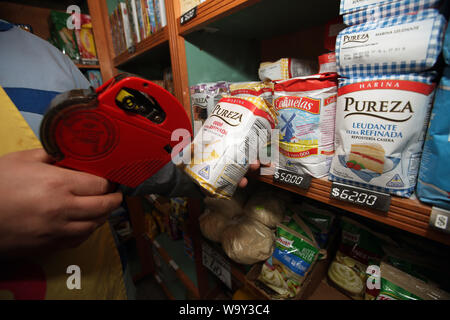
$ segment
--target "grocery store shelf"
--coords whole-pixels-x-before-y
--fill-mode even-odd
[[[401,229],[450,246],[450,235],[439,232],[429,227],[429,220],[431,212],[431,206],[426,205],[417,200],[403,198],[392,196],[390,208],[388,212],[383,212],[365,208],[336,200],[330,199],[331,183],[327,178],[317,179],[313,178],[309,190],[304,190],[288,185],[274,182],[272,176],[264,176],[255,174],[250,176],[258,180],[281,188],[328,204],[382,223]]]
[[[339,1],[331,0],[317,0],[313,2],[307,1],[277,0],[209,0],[197,6],[197,12],[196,16],[181,26],[181,17],[177,19],[179,34],[185,36],[195,31],[208,27],[207,31],[212,32],[219,32],[237,38],[262,39],[267,39],[277,35],[286,34],[302,29],[327,23],[329,20],[337,18],[339,11]]]
[[[165,262],[171,266],[179,279],[183,284],[196,298],[200,298],[200,296],[197,284],[197,279],[195,265],[194,261],[184,252],[183,240],[173,240],[165,233],[160,233],[152,242]]]
[[[81,64],[80,64],[78,63],[75,65],[80,69],[100,69],[100,66],[98,65]]]
[[[224,17],[255,3],[261,0],[209,0],[197,6],[197,15],[195,18],[183,25],[181,25],[179,16],[178,20],[178,28],[181,35],[185,35],[201,28],[212,22]]]
[[[120,54],[114,58],[114,66],[119,67],[124,64],[147,52],[156,47],[164,43],[168,43],[168,31],[167,26],[163,28],[154,34],[144,39],[140,42],[136,44],[133,52],[126,51]]]

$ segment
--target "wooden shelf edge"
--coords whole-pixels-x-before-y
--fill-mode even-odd
[[[267,183],[291,192],[322,202],[330,205],[365,217],[429,239],[442,243],[446,245],[450,245],[450,235],[445,234],[431,228],[428,224],[428,220],[431,213],[431,206],[426,205],[417,200],[396,197],[392,197],[390,210],[386,213],[361,207],[344,202],[332,199],[329,196],[331,189],[332,182],[325,179],[317,179],[313,178],[310,188],[306,190],[299,189],[291,186],[274,182],[272,176],[263,176],[252,173],[251,177],[262,182]]]
[[[132,53],[125,51],[120,54],[113,59],[114,65],[115,67],[119,67],[125,63],[130,61],[142,54],[166,42],[168,43],[169,39],[168,33],[168,29],[169,28],[165,27],[160,30],[154,34],[144,39],[140,42],[135,45],[135,51]]]
[[[177,276],[183,284],[196,298],[200,299],[200,294],[198,289],[196,286],[182,270],[179,266],[178,269],[174,270]],[[152,245],[156,248],[161,256],[167,264],[171,265],[171,261],[173,261],[176,263],[170,256],[166,250],[160,246],[156,246],[152,240]]]
[[[195,18],[181,26],[180,20],[181,16],[177,18],[178,29],[180,35],[184,36],[203,27],[208,24],[219,19],[260,1],[261,0],[209,0],[197,6],[197,14]]]
[[[100,69],[100,66],[99,65],[95,65],[83,64],[76,63],[75,65],[80,69]]]

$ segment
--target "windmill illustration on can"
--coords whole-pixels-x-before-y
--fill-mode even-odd
[[[285,123],[283,127],[282,127],[280,131],[282,135],[282,137],[280,140],[280,141],[285,142],[290,142],[294,137],[295,130],[294,129],[292,122],[296,115],[294,112],[288,121],[285,116],[282,113],[281,116],[282,119]],[[284,132],[284,136],[283,134]]]

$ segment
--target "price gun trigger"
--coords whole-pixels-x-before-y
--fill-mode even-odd
[[[40,132],[41,141],[46,152],[56,160],[56,165],[89,173],[103,177],[113,182],[134,188],[150,177],[170,161],[172,150],[179,142],[171,140],[172,132],[177,129],[186,129],[192,138],[192,126],[186,111],[176,98],[163,88],[147,80],[125,74],[119,74],[96,89],[73,90],[60,94],[53,99],[41,123]],[[189,139],[184,139],[180,147],[184,148],[189,143]]]

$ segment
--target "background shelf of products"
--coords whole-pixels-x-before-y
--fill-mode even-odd
[[[187,255],[184,248],[183,240],[173,240],[165,233],[160,233],[152,242],[153,245],[159,253],[163,260],[173,269],[177,276],[186,288],[192,293],[195,298],[200,298],[198,287],[195,265],[194,260]]]
[[[191,116],[189,87],[198,83],[222,81],[236,82],[257,80],[258,69],[260,61],[274,61],[284,57],[317,59],[319,55],[326,52],[321,41],[327,29],[327,23],[339,23],[339,1],[327,0],[311,3],[283,0],[279,1],[267,0],[254,1],[230,0],[186,1],[166,0],[167,25],[163,32],[152,35],[141,44],[136,46],[134,53],[125,52],[113,54],[111,58],[114,74],[122,70],[132,72],[151,79],[162,72],[159,66],[172,67],[174,94],[183,105],[187,113]],[[305,191],[274,183],[271,176],[252,176],[253,179],[330,205],[395,228],[448,245],[450,244],[450,236],[431,229],[428,225],[431,207],[416,200],[393,197],[390,210],[386,213],[362,209],[354,205],[329,199],[331,183],[326,179],[313,179],[309,190]],[[322,280],[309,298],[314,299],[327,298],[334,299],[344,299],[348,298]],[[196,17],[181,26],[180,20],[182,12],[190,9],[197,5]],[[242,283],[245,279],[245,274],[240,267],[231,267],[233,278]],[[196,223],[202,207],[198,204],[190,207],[190,220]],[[209,272],[197,261],[195,265],[199,281]],[[199,296],[203,298],[211,291],[203,285],[199,285]],[[201,241],[196,240],[195,251],[201,256]],[[110,12],[103,10],[103,15],[108,17]],[[201,237],[198,228],[195,238]],[[111,0],[106,3],[111,7]]]
[[[0,18],[22,26],[26,30],[34,34],[47,41],[52,41],[61,51],[60,42],[54,41],[55,37],[55,29],[61,27],[56,27],[50,12],[54,11],[65,14],[66,8],[70,5],[77,5],[80,9],[82,14],[85,15],[89,12],[86,2],[71,3],[50,1],[37,2],[35,1],[17,1],[15,2],[0,2]],[[86,77],[94,88],[98,87],[102,83],[101,68],[98,61],[92,28],[86,28],[83,32],[83,36],[79,35],[76,37],[74,33],[68,32],[66,34],[69,40],[73,35],[72,43],[76,43],[76,48],[75,52],[78,58],[73,60],[75,64]],[[68,56],[72,59],[75,56]],[[90,32],[90,36],[86,35]]]
[[[257,80],[257,70],[261,61],[274,61],[284,57],[317,59],[324,52],[322,40],[328,22],[339,20],[339,1],[323,0],[312,2],[281,0],[221,0],[193,1],[165,0],[167,25],[144,37],[129,50],[116,50],[111,16],[120,1],[115,0],[88,1],[81,3],[87,8],[93,19],[93,26],[99,61],[99,67],[78,65],[82,68],[99,68],[105,80],[125,70],[150,79],[163,79],[167,69],[172,69],[173,92],[191,117],[189,86],[204,82],[227,81],[233,82]],[[313,179],[309,190],[305,191],[272,182],[272,177],[252,175],[253,180],[292,192],[298,195],[316,200],[383,224],[397,228],[422,237],[424,241],[430,239],[446,245],[450,245],[450,236],[431,229],[428,225],[431,207],[416,200],[393,197],[390,210],[385,214],[329,199],[331,183],[326,179]],[[184,267],[181,262],[176,262],[184,273],[185,287],[196,287],[199,298],[205,298],[211,291],[206,284],[211,273],[201,264],[201,247],[202,239],[197,225],[193,234],[195,260],[193,266]],[[348,299],[322,280],[309,299]],[[156,239],[160,246],[158,250],[165,264],[175,258],[171,253],[178,251],[166,240],[173,241],[162,236]],[[143,275],[152,273],[158,281],[158,276],[169,298],[177,298],[181,296],[148,267]],[[245,281],[245,271],[230,260],[233,277],[240,283]],[[189,220],[195,225],[201,212],[201,205],[193,203],[189,211]],[[183,12],[193,7],[197,6],[196,16],[184,25],[179,22]],[[136,242],[151,242],[135,233]],[[131,211],[138,215],[143,213],[132,206]],[[44,5],[50,7],[48,0]],[[149,249],[141,244],[149,253]],[[21,1],[27,4],[31,1]]]

